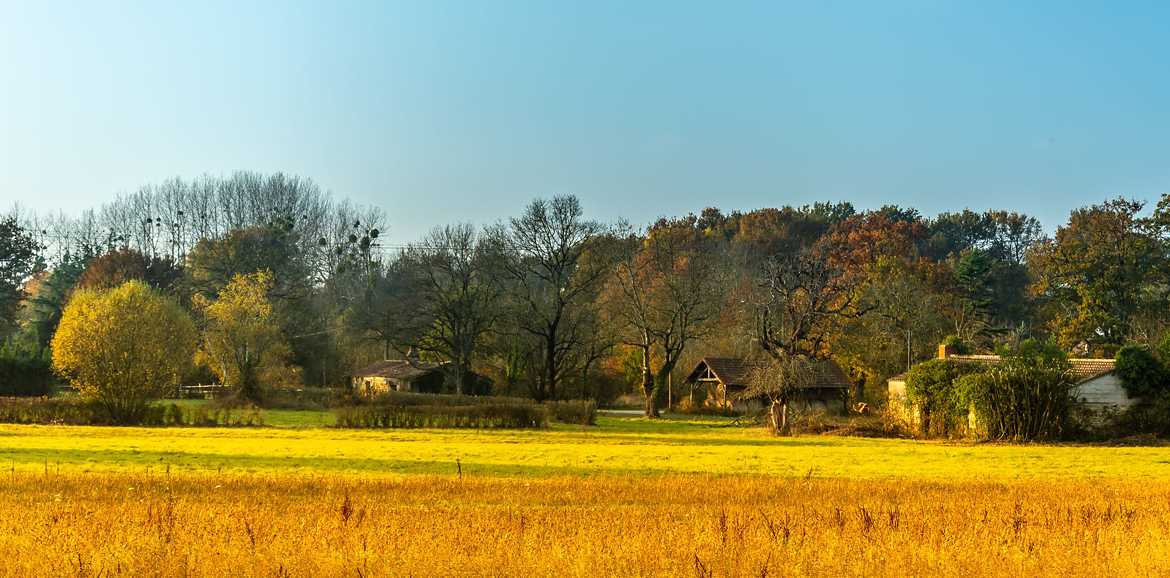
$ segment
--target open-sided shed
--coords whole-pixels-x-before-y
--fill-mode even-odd
[[[753,380],[766,366],[766,362],[739,358],[717,357],[704,357],[687,377],[684,383],[705,393],[705,403],[714,407],[737,408],[763,405],[765,400],[758,396],[751,397],[744,395]],[[848,397],[852,384],[842,369],[833,360],[821,360],[813,364],[815,375],[808,385],[799,389],[791,402],[796,409],[817,409],[829,411],[843,411],[847,409]]]

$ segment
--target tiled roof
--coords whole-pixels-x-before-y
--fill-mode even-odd
[[[1078,384],[1113,372],[1115,368],[1115,361],[1112,359],[1069,359],[1074,374],[1076,375]]]
[[[731,387],[747,387],[752,377],[752,373],[767,366],[767,362],[750,360],[740,358],[704,357],[686,381],[694,382],[704,367],[709,367],[723,385]],[[839,365],[831,360],[824,360],[813,363],[813,367],[817,373],[812,383],[806,388],[850,388],[852,384]]]
[[[440,367],[438,364],[414,362],[403,360],[386,360],[373,363],[353,373],[353,377],[378,377],[411,380],[434,371]]]
[[[1112,359],[1094,358],[1073,358],[1068,360],[1077,384],[1083,383],[1089,380],[1114,372],[1116,362]],[[950,360],[989,364],[997,364],[1003,360],[997,355],[952,355],[945,358]]]

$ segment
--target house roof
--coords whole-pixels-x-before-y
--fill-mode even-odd
[[[1067,360],[1071,367],[1071,371],[1077,384],[1083,383],[1101,376],[1111,373],[1115,370],[1115,363],[1114,359],[1096,358],[1072,358]],[[1001,357],[997,355],[949,355],[945,359],[986,364],[996,364],[1002,361]]]
[[[748,387],[753,372],[767,366],[767,362],[737,358],[715,357],[704,357],[686,379],[689,384],[695,382],[704,367],[710,368],[720,382],[729,387]],[[817,373],[811,383],[804,387],[809,389],[822,388],[848,388],[853,385],[838,364],[831,360],[816,361],[812,366]]]
[[[354,377],[376,377],[411,380],[430,373],[440,368],[439,364],[415,362],[404,360],[386,360],[373,363],[352,373]]]

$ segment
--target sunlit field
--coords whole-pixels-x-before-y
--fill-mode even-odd
[[[1018,445],[974,444],[824,436],[770,437],[762,428],[744,427],[719,418],[654,420],[602,417],[596,427],[558,425],[547,431],[511,430],[346,430],[324,427],[204,428],[139,428],[0,425],[0,470],[144,473],[162,471],[208,473],[325,473],[349,475],[456,474],[524,477],[687,474],[864,478],[996,480],[1107,477],[1170,480],[1170,447],[1120,447],[1072,445]],[[269,424],[300,425],[328,419],[328,414],[316,412],[289,412],[266,416]]]
[[[807,436],[779,439],[727,420],[600,418],[596,427],[557,426],[548,431],[356,431],[306,426],[329,417],[311,411],[265,416],[279,427],[230,429],[0,426],[0,553],[0,575],[242,575],[246,576],[617,575],[770,576],[801,575],[1161,575],[1170,568],[1170,449],[1159,447],[1060,446],[926,443],[908,440]]]
[[[1170,483],[1029,481],[999,482],[852,481],[796,478],[752,478],[705,476],[554,478],[524,479],[470,476],[411,476],[398,479],[361,479],[338,474],[309,475],[17,473],[5,478],[0,519],[0,575],[427,576],[466,575],[533,576],[767,576],[874,575],[1029,576],[1163,575],[1170,566]]]

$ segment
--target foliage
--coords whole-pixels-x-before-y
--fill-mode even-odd
[[[641,359],[640,379],[647,417],[658,417],[657,402],[686,347],[709,334],[718,317],[723,300],[719,253],[714,243],[697,228],[697,219],[692,217],[673,221],[660,220],[642,236],[628,231],[618,250],[620,256],[602,298],[608,315],[620,328],[619,338],[626,346],[638,349]]]
[[[111,414],[107,406],[98,402],[75,397],[39,398],[0,398],[0,423],[51,425],[92,425],[125,424],[124,420]],[[213,427],[263,426],[263,419],[258,410],[251,408],[239,410],[201,406],[183,406],[171,404],[149,404],[142,413],[136,424],[143,426]]]
[[[459,405],[444,403],[433,405],[378,403],[336,408],[337,426],[344,428],[476,428],[480,429],[521,428],[542,428],[547,426],[548,414],[544,407],[527,401],[514,401],[504,399],[486,403]]]
[[[813,365],[818,362],[802,355],[793,355],[782,353],[769,358],[752,371],[748,378],[749,382],[747,388],[741,394],[744,399],[767,397],[771,402],[768,418],[770,431],[776,435],[787,435],[789,431],[789,403],[797,391],[812,384],[816,370]]]
[[[70,299],[52,343],[54,369],[69,380],[85,397],[101,405],[116,423],[136,423],[144,418],[149,400],[173,391],[190,368],[197,336],[193,322],[178,304],[140,281],[131,281],[115,289],[104,291],[79,289]]]
[[[882,256],[872,267],[863,284],[859,289],[860,305],[868,313],[843,320],[843,327],[835,333],[832,348],[835,359],[846,361],[867,371],[870,376],[879,378],[906,371],[914,363],[933,356],[935,346],[947,329],[945,314],[945,297],[932,288],[924,271],[902,259]]]
[[[0,346],[0,396],[43,396],[50,394],[54,380],[50,359],[32,352],[26,351],[10,346]]]
[[[164,291],[169,290],[181,276],[181,272],[173,262],[165,258],[150,257],[138,251],[126,248],[122,248],[90,259],[77,281],[77,288],[103,290],[118,287],[129,281],[137,280]]]
[[[1116,434],[1123,435],[1146,435],[1151,434],[1165,437],[1170,436],[1170,392],[1162,391],[1141,400],[1136,404],[1126,409],[1116,420]]]
[[[1027,340],[1015,350],[1001,351],[1002,362],[991,366],[981,372],[961,377],[956,384],[962,401],[973,408],[979,424],[989,438],[998,440],[1025,441],[1058,439],[1066,429],[1075,392],[1069,364],[1062,351],[1053,344]]]
[[[907,399],[918,408],[920,415],[920,433],[924,436],[938,435],[947,436],[967,421],[968,405],[956,382],[963,377],[985,369],[975,364],[943,359],[933,359],[914,365],[906,375],[906,387]]]
[[[46,274],[39,276],[36,283],[29,283],[26,306],[22,316],[22,340],[39,352],[46,351],[56,330],[67,302],[87,265],[87,259],[84,255],[76,254],[67,251],[53,269]]]
[[[197,296],[195,303],[203,315],[206,325],[197,358],[209,367],[223,383],[234,387],[238,398],[254,401],[260,400],[265,389],[294,384],[296,379],[295,371],[286,363],[290,350],[274,317],[274,312],[268,296],[274,283],[270,272],[262,271],[251,274],[235,276],[219,293],[213,302]]]
[[[323,411],[349,402],[351,398],[345,390],[330,388],[305,387],[292,389],[279,389],[267,391],[261,401],[261,407],[266,409]],[[213,399],[213,405],[228,407],[237,407],[241,400],[235,396]]]
[[[592,426],[596,419],[597,403],[592,400],[566,400],[538,403],[530,399],[509,397],[425,394],[390,391],[371,398],[355,397],[335,410],[339,426],[344,427],[373,427],[498,428],[515,428],[544,427],[549,419],[564,423]]]
[[[948,335],[942,340],[941,344],[957,354],[964,355],[972,353],[969,345],[956,335]]]
[[[510,402],[535,404],[533,400],[524,398],[512,397],[482,396],[438,394],[392,391],[386,391],[371,397],[361,396],[354,396],[349,401],[350,405],[419,406],[460,406],[490,404],[501,402]]]
[[[448,362],[448,380],[456,394],[474,393],[472,364],[482,351],[485,339],[504,310],[499,304],[502,296],[501,286],[496,278],[499,261],[498,253],[485,236],[478,234],[470,223],[436,228],[423,242],[410,245],[399,259],[395,271],[407,279],[408,289],[397,293],[410,301],[395,309],[401,313],[394,321],[397,331],[394,339],[402,350],[412,347],[433,354]]]
[[[0,338],[41,355],[76,284],[108,288],[128,279],[143,279],[184,305],[196,294],[209,302],[237,276],[267,270],[273,275],[268,304],[289,352],[284,361],[290,381],[321,386],[340,386],[355,367],[415,347],[433,359],[450,361],[450,389],[467,391],[466,367],[493,377],[496,391],[544,399],[601,398],[640,388],[646,401],[660,402],[670,377],[702,355],[749,357],[765,352],[816,359],[831,355],[866,387],[931,355],[939,338],[950,333],[979,349],[1032,337],[1058,337],[1066,350],[1102,355],[1128,342],[1147,344],[1163,359],[1155,345],[1170,325],[1170,194],[1146,217],[1141,203],[1121,199],[1075,210],[1050,241],[1034,217],[1006,211],[959,211],[928,217],[913,207],[891,206],[860,212],[847,201],[727,212],[709,206],[696,215],[663,217],[643,230],[619,234],[590,219],[574,196],[537,200],[483,234],[466,225],[441,226],[400,252],[384,245],[385,218],[378,209],[335,200],[308,178],[243,172],[151,184],[100,207],[66,216],[14,215],[0,229],[0,318]],[[628,376],[624,370],[630,354],[637,358]]]
[[[1155,353],[1157,357],[1165,367],[1170,368],[1170,331],[1166,331],[1163,335],[1161,339],[1157,344],[1155,349]]]
[[[543,404],[552,420],[562,423],[580,425],[595,425],[597,412],[597,402],[592,400],[561,400],[557,401],[547,401]]]
[[[1144,295],[1145,288],[1164,279],[1157,261],[1165,258],[1158,242],[1139,215],[1145,205],[1141,202],[1123,199],[1116,199],[1098,205],[1073,211],[1067,224],[1059,228],[1054,240],[1039,245],[1029,263],[1038,273],[1035,290],[1043,296],[1051,312],[1052,331],[1068,349],[1083,341],[1092,346],[1108,345],[1119,346],[1124,343],[1134,321],[1146,306]],[[1165,313],[1165,303],[1158,306]]]
[[[589,259],[589,251],[604,231],[602,224],[586,219],[578,198],[572,196],[558,196],[549,200],[539,199],[528,205],[521,216],[513,218],[492,232],[492,239],[504,257],[500,264],[502,276],[509,285],[509,295],[513,309],[509,316],[514,332],[524,338],[533,368],[529,376],[531,395],[538,400],[555,399],[559,396],[559,388],[569,371],[574,354],[585,336],[592,306],[608,268],[603,259]]]
[[[755,380],[751,390],[761,389],[771,399],[770,422],[775,433],[787,433],[788,406],[793,389],[808,378],[812,362],[825,357],[832,338],[843,322],[864,315],[867,309],[860,302],[859,289],[864,277],[850,270],[849,258],[862,258],[857,255],[843,256],[839,251],[845,240],[858,231],[847,228],[859,219],[854,217],[844,221],[845,230],[835,232],[826,242],[811,249],[774,257],[765,264],[758,284],[760,291],[754,303],[755,322],[754,333],[758,346],[774,361],[766,373],[772,376]]]
[[[1129,345],[1120,349],[1115,358],[1115,372],[1122,381],[1124,387],[1130,397],[1141,398],[1155,398],[1170,388],[1170,374],[1163,363],[1146,348],[1133,345]]]
[[[863,314],[858,308],[859,298],[856,290],[861,282],[860,277],[834,265],[835,259],[829,259],[820,251],[809,250],[793,254],[776,256],[765,265],[759,283],[761,294],[755,304],[756,314],[755,335],[762,349],[772,355],[801,355],[812,358],[824,355],[831,336],[841,321]]]
[[[33,274],[43,266],[43,260],[40,255],[41,247],[30,231],[18,221],[16,214],[0,216],[0,336],[14,320],[20,302],[24,297],[23,285]]]

